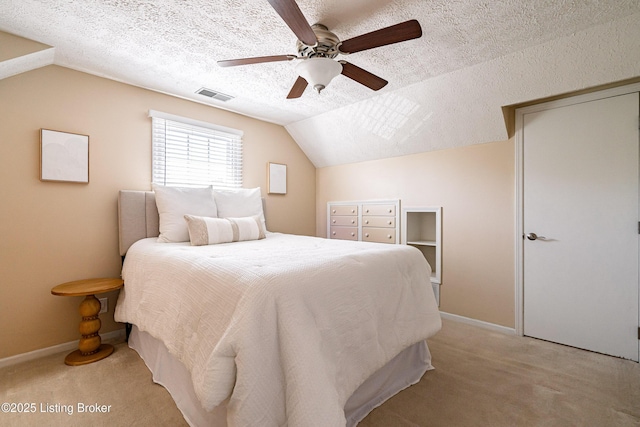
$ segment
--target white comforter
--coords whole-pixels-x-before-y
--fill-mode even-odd
[[[120,294],[115,313],[116,321],[132,323],[164,342],[170,353],[179,359],[191,373],[194,389],[204,408],[210,410],[228,398],[228,425],[233,426],[345,426],[344,405],[348,398],[363,381],[403,349],[436,333],[442,325],[429,278],[430,267],[418,250],[409,246],[366,243],[269,233],[264,240],[195,247],[185,244],[158,243],[153,239],[140,240],[129,249],[123,269],[124,289]]]

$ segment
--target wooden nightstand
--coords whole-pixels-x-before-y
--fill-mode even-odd
[[[79,342],[78,349],[66,356],[65,363],[73,366],[91,363],[102,359],[110,355],[114,349],[112,345],[106,344],[101,344],[99,333],[101,322],[99,318],[100,304],[95,295],[123,288],[124,281],[119,278],[100,278],[98,279],[89,279],[69,282],[55,286],[51,291],[52,295],[65,296],[85,296],[78,309],[82,318],[79,326],[79,330],[82,336]]]

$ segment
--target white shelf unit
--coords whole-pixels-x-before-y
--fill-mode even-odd
[[[432,286],[439,306],[440,300],[440,287],[442,283],[442,236],[441,207],[406,207],[402,209],[402,219],[401,223],[402,235],[402,243],[410,245],[418,248],[429,263],[432,269],[431,280]]]

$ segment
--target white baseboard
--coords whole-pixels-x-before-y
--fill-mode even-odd
[[[2,368],[24,362],[44,357],[49,355],[70,351],[77,349],[79,340],[69,342],[45,348],[0,359],[0,368]],[[125,329],[120,329],[118,330],[106,333],[100,335],[102,342],[121,341],[125,339]]]
[[[44,357],[49,355],[77,349],[78,340],[69,342],[5,358],[0,359],[0,368],[2,368],[24,362]],[[445,319],[460,322],[503,333],[510,335],[516,335],[515,329],[475,319],[448,313],[440,311],[441,317]],[[125,340],[125,329],[120,329],[105,334],[101,334],[102,341],[106,342],[114,340]]]
[[[445,319],[455,321],[472,325],[502,333],[509,335],[516,335],[516,331],[515,328],[511,328],[479,320],[457,315],[444,312],[440,312],[442,318]]]

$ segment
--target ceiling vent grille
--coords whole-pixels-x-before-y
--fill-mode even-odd
[[[230,100],[234,98],[233,96],[225,94],[215,90],[209,89],[203,87],[197,91],[195,92],[198,94],[212,98],[221,101],[225,102]]]

